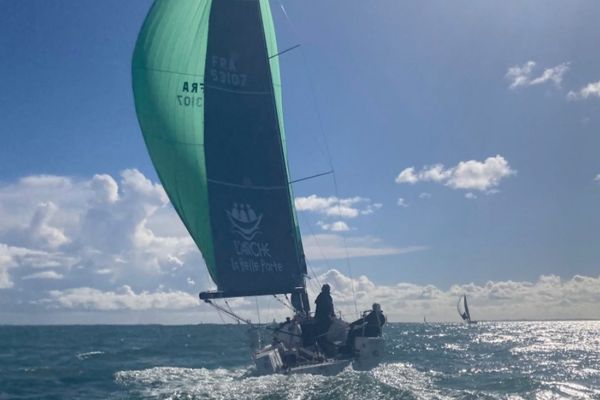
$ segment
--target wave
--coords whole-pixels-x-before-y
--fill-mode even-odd
[[[106,353],[102,351],[89,351],[91,352],[77,353],[76,356],[79,360],[85,360],[92,357],[97,356],[104,354]]]
[[[280,399],[361,399],[365,398],[380,399],[391,399],[406,398],[423,399],[442,398],[439,392],[433,390],[430,379],[409,365],[392,364],[382,366],[370,372],[358,372],[349,368],[337,376],[329,377],[314,375],[283,375],[253,376],[253,368],[227,369],[198,369],[162,367],[133,371],[121,371],[115,374],[115,381],[142,398],[197,399],[253,399],[266,397]]]

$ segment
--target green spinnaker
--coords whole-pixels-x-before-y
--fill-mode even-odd
[[[271,11],[267,0],[155,0],[140,32],[134,53],[132,67],[134,97],[138,118],[150,156],[161,181],[174,207],[202,254],[212,279],[220,288],[239,293],[284,292],[303,284],[306,268],[289,180],[283,123],[281,81],[278,58],[276,39]],[[255,227],[263,250],[259,259],[255,254],[241,256],[246,245],[255,245],[246,236],[240,238],[230,233],[244,224],[232,217],[230,212],[249,211],[253,206],[262,218]],[[249,186],[246,182],[262,182],[271,189],[263,193]],[[237,105],[225,118],[220,114],[229,104]],[[251,148],[236,165],[240,148]],[[244,100],[256,95],[250,87],[262,88],[255,101]],[[241,126],[232,129],[230,118],[238,118]],[[248,16],[252,6],[259,10],[256,18]],[[238,82],[241,76],[249,81],[246,89]],[[276,129],[269,128],[269,115],[273,115]],[[247,46],[237,30],[249,37]],[[238,74],[237,63],[244,69],[247,74]],[[269,78],[268,86],[260,82],[265,76]],[[247,137],[254,138],[254,142],[242,143]],[[271,172],[282,169],[283,177]],[[264,143],[257,149],[251,149],[255,143]],[[252,36],[258,26],[262,34]],[[233,225],[233,230],[225,218],[226,213]],[[205,121],[210,121],[210,130],[206,126]],[[250,118],[254,112],[258,121]],[[274,133],[279,139],[269,139]],[[226,25],[231,16],[232,26]],[[288,232],[288,224],[294,232]]]

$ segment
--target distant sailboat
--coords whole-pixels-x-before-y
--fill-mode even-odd
[[[471,324],[475,324],[478,322],[473,320],[472,321],[468,306],[467,299],[466,295],[460,296],[457,305],[457,310],[460,316],[464,322]],[[463,306],[461,311],[461,302]]]
[[[307,267],[295,209],[286,155],[279,55],[276,40],[269,0],[155,0],[140,32],[133,58],[133,85],[136,110],[147,148],[163,186],[179,216],[202,254],[207,268],[218,290],[200,293],[200,298],[239,322],[250,323],[239,316],[229,307],[220,306],[216,300],[238,297],[291,295],[290,307],[296,315],[289,325],[302,330],[302,334],[289,331],[282,340],[283,328],[277,328],[275,341],[282,346],[269,346],[252,353],[259,373],[336,373],[351,363],[357,368],[368,369],[378,365],[384,354],[382,337],[356,337],[350,349],[342,354],[343,342],[325,352],[316,342],[306,286]]]

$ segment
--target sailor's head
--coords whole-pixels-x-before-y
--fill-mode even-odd
[[[326,284],[325,283],[322,287],[321,291],[325,293],[330,293],[331,287],[330,289],[330,285]]]
[[[373,311],[376,312],[381,312],[381,308],[380,304],[376,303],[373,303],[372,308]]]

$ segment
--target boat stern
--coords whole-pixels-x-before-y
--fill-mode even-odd
[[[356,370],[363,371],[370,370],[378,366],[381,362],[385,354],[385,340],[381,337],[356,337],[354,345],[355,347],[356,357],[353,363],[353,368]]]
[[[282,372],[283,368],[283,363],[279,351],[275,348],[267,348],[254,353],[253,357],[256,365],[257,373],[260,375],[264,375],[277,373]]]

